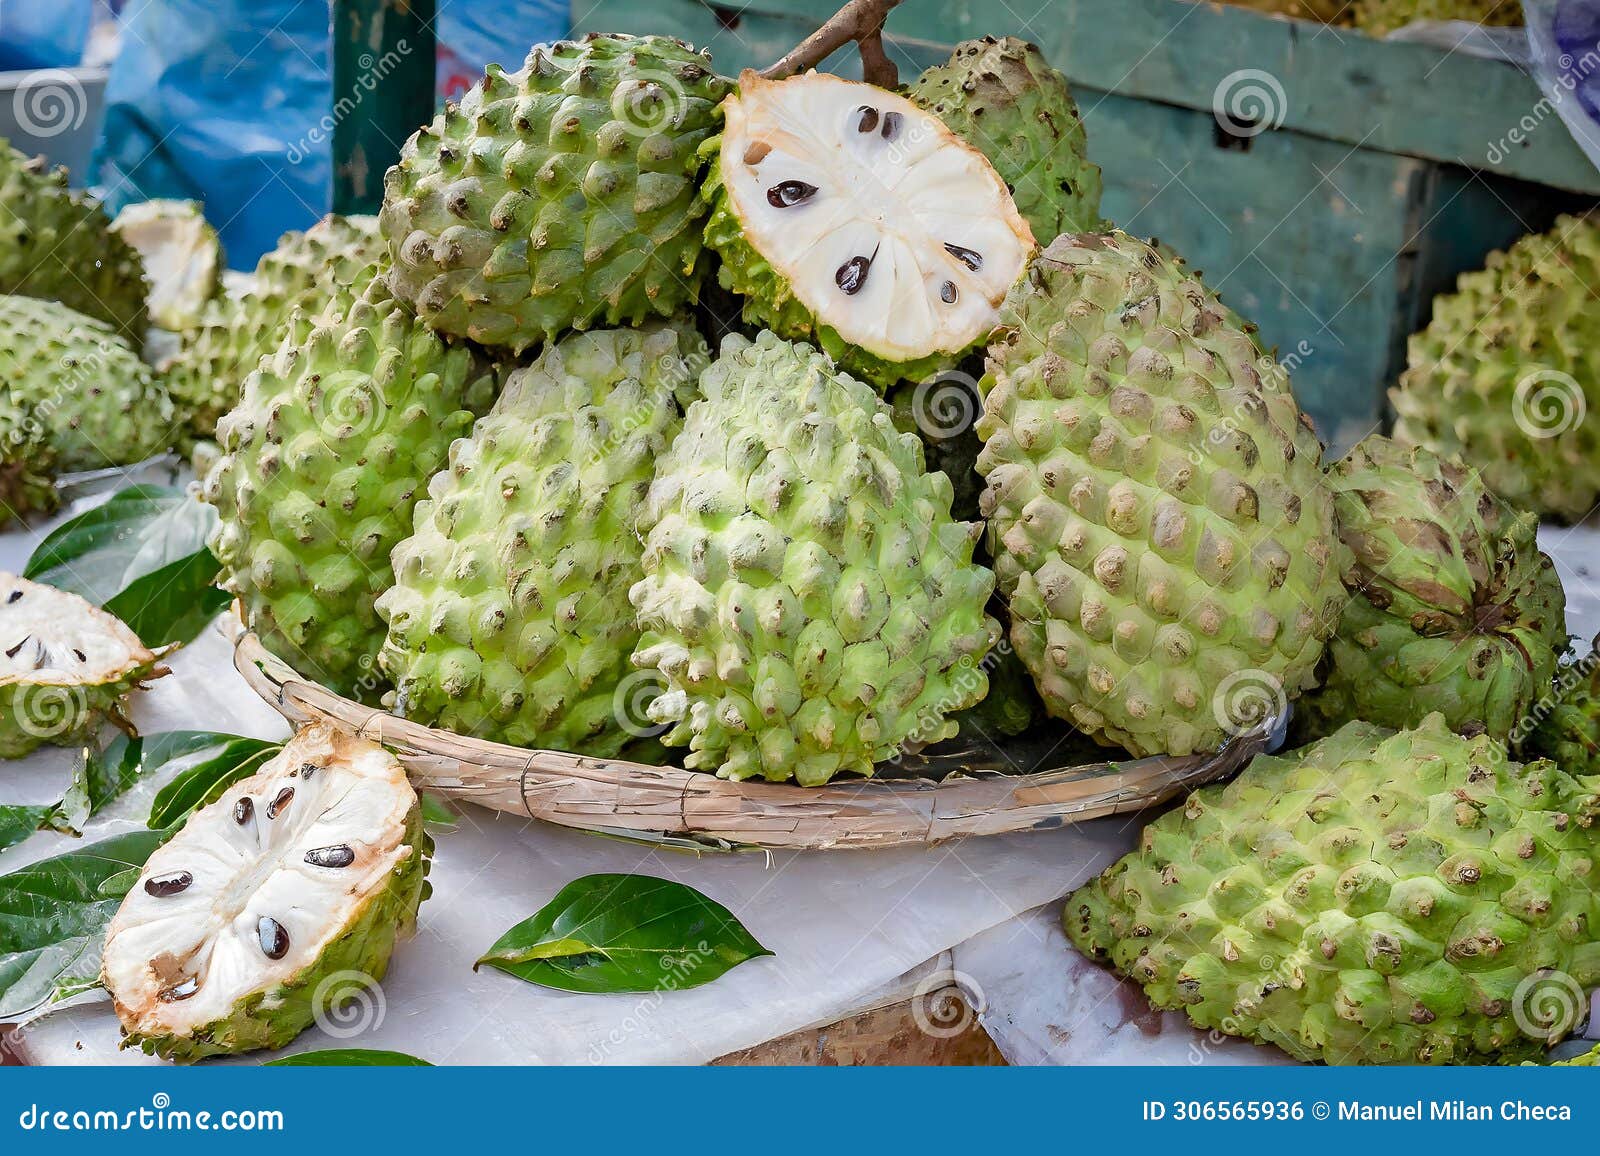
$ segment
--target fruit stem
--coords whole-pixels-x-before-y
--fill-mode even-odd
[[[899,83],[897,66],[887,57],[881,34],[888,15],[902,0],[850,0],[815,32],[760,75],[775,81],[815,67],[844,44],[855,41],[861,56],[863,80],[882,88],[894,90]]]

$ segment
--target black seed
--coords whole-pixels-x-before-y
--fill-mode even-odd
[[[7,600],[8,605],[14,604],[24,596],[24,592],[21,590],[14,590],[9,596]]]
[[[258,921],[257,932],[258,940],[261,950],[269,959],[278,960],[286,955],[290,947],[288,933],[277,921],[269,917],[263,916]]]
[[[879,121],[879,114],[876,110],[868,106],[860,106],[857,111],[859,115],[857,131],[864,134],[873,132],[877,128]]]
[[[971,271],[977,271],[982,267],[983,259],[979,253],[964,247],[946,242],[944,248]]]
[[[269,805],[266,812],[268,819],[275,819],[287,808],[294,796],[294,787],[283,787]]]
[[[199,988],[199,982],[198,977],[189,977],[178,984],[159,992],[158,999],[163,1002],[178,1002],[189,998],[196,994]]]
[[[816,186],[797,180],[790,180],[779,183],[768,190],[766,196],[769,203],[774,207],[785,208],[800,204],[810,199],[818,191]]]
[[[948,304],[954,304],[958,298],[958,293],[957,288],[953,282],[949,281],[945,281],[941,286],[940,291],[941,300]]]
[[[144,889],[150,896],[162,898],[179,894],[189,888],[193,881],[192,873],[185,871],[178,871],[163,875],[149,877],[144,884]]]
[[[303,781],[309,781],[319,768],[315,763],[305,763],[299,768],[300,776]]]
[[[84,652],[74,647],[73,652],[80,663],[87,663],[87,657]]]
[[[243,826],[249,823],[253,817],[254,811],[253,799],[249,797],[243,797],[235,805],[233,811],[233,817],[236,824]]]
[[[348,845],[336,845],[308,851],[304,857],[306,862],[315,866],[331,868],[344,868],[349,866],[355,861],[355,854]]]
[[[836,283],[848,295],[853,295],[859,292],[864,285],[876,254],[876,249],[872,256],[855,256],[836,269]]]
[[[903,119],[900,113],[890,112],[884,116],[882,128],[880,134],[885,141],[892,141],[898,134]]]

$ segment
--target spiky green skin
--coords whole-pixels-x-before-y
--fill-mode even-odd
[[[35,683],[0,685],[0,760],[20,758],[47,744],[65,747],[80,746],[95,726],[108,717],[120,715],[120,702],[151,677],[157,663],[153,661],[121,673],[115,680],[95,685],[76,684],[66,689]]]
[[[1036,45],[1014,37],[990,37],[960,43],[947,63],[926,70],[906,91],[907,98],[940,118],[954,133],[986,155],[1012,192],[1017,208],[1042,244],[1061,234],[1095,231],[1102,227],[1099,208],[1102,182],[1100,169],[1088,160],[1085,130],[1064,76],[1049,65]]]
[[[977,527],[952,520],[949,479],[925,472],[919,439],[895,431],[890,411],[868,386],[841,373],[819,352],[762,333],[754,343],[731,336],[701,380],[702,399],[689,408],[684,429],[661,462],[646,513],[645,577],[630,592],[643,634],[634,662],[660,670],[668,689],[650,708],[651,718],[674,724],[663,741],[691,748],[685,765],[739,780],[757,777],[817,786],[842,773],[868,774],[910,737],[931,743],[954,735],[957,725],[946,716],[981,700],[988,686],[981,664],[1000,629],[984,612],[994,576],[971,561]]]
[[[287,981],[238,1001],[230,1015],[185,1035],[145,1035],[125,1032],[122,1045],[178,1063],[190,1063],[212,1056],[282,1048],[312,1026],[319,1016],[334,1010],[320,1005],[318,987],[328,977],[344,971],[381,984],[396,943],[414,932],[418,910],[429,889],[427,880],[433,844],[423,828],[420,801],[409,819],[406,842],[413,850],[393,871],[387,884],[368,898],[350,920],[347,930],[327,947],[317,960]]]
[[[373,602],[394,583],[389,553],[411,530],[413,509],[431,476],[446,464],[449,448],[492,403],[498,383],[492,370],[473,349],[448,346],[388,295],[379,276],[352,302],[343,295],[312,323],[299,318],[288,341],[246,379],[242,402],[217,425],[223,457],[211,471],[203,491],[222,516],[211,547],[222,565],[222,584],[241,598],[248,619],[266,646],[302,672],[341,693],[373,700],[382,688],[375,664],[386,630]]]
[[[729,85],[711,71],[709,57],[670,37],[590,34],[579,41],[537,45],[517,74],[493,66],[467,94],[406,143],[399,162],[386,173],[382,225],[394,257],[390,287],[436,330],[519,352],[572,328],[639,324],[649,317],[668,317],[695,300],[705,269],[696,192],[704,166],[696,150],[720,123],[717,107]]]
[[[616,701],[633,670],[630,657],[639,637],[627,592],[643,576],[640,522],[655,467],[682,425],[682,407],[710,359],[704,342],[690,327],[653,324],[640,330],[599,330],[570,336],[547,348],[532,366],[513,375],[496,407],[451,449],[449,468],[437,474],[416,510],[415,532],[393,551],[396,584],[376,604],[389,626],[381,664],[396,686],[396,709],[406,717],[475,737],[518,745],[614,757],[639,729],[650,727],[637,703]]]
[[[181,351],[168,373],[169,387],[187,423],[189,440],[213,438],[218,420],[239,402],[244,380],[264,355],[273,354],[288,332],[290,319],[297,309],[313,316],[322,311],[339,290],[350,287],[357,277],[385,252],[376,217],[328,215],[309,230],[284,233],[276,248],[261,257],[248,291],[238,298],[222,297],[207,304],[198,323],[184,333]]]
[[[741,315],[747,325],[767,330],[788,341],[814,343],[843,370],[882,389],[901,381],[921,382],[957,365],[966,353],[936,353],[907,362],[890,362],[847,342],[831,327],[820,322],[792,292],[789,283],[745,238],[744,229],[724,189],[718,157],[721,137],[709,139],[701,150],[709,165],[701,194],[707,213],[704,236],[706,246],[719,257],[718,280],[720,287],[739,296],[743,303]]]
[[[1536,547],[1537,517],[1517,513],[1486,490],[1476,470],[1374,434],[1328,471],[1342,539],[1348,550],[1343,582],[1351,595],[1330,646],[1321,687],[1301,702],[1315,733],[1326,734],[1356,719],[1394,728],[1412,727],[1437,710],[1454,730],[1478,725],[1505,742],[1549,689],[1567,642],[1564,595],[1553,562]]]
[[[165,388],[134,350],[107,326],[56,302],[24,296],[0,296],[0,376],[20,405],[32,407],[61,471],[91,470],[140,462],[168,448],[178,433],[173,403]]]
[[[1484,269],[1459,276],[1456,293],[1435,298],[1432,322],[1408,342],[1408,367],[1390,396],[1397,414],[1394,439],[1458,457],[1480,470],[1489,489],[1513,506],[1567,521],[1583,519],[1600,498],[1600,407],[1592,399],[1600,381],[1600,222],[1563,216],[1548,233],[1523,237],[1507,251],[1490,254]],[[1583,404],[1583,421],[1572,421]]]
[[[1527,753],[1553,761],[1573,775],[1600,775],[1600,637],[1596,637],[1588,656],[1558,672],[1550,703],[1540,702],[1532,712],[1539,720],[1524,744]]]
[[[1250,721],[1234,704],[1241,686],[1287,700],[1307,688],[1346,598],[1339,579],[1332,499],[1322,481],[1318,439],[1293,399],[1286,374],[1181,263],[1124,233],[1056,239],[1007,298],[990,352],[978,469],[989,481],[983,500],[996,572],[1011,612],[1011,639],[1051,711],[1103,742],[1142,755],[1209,752]]]
[[[1155,1007],[1184,1010],[1197,1026],[1276,1045],[1298,1059],[1339,1064],[1464,1064],[1539,1058],[1548,1042],[1517,1027],[1538,1008],[1518,1005],[1520,983],[1553,969],[1589,989],[1600,980],[1600,778],[1574,778],[1545,760],[1518,766],[1489,736],[1463,739],[1433,715],[1417,729],[1396,734],[1357,721],[1315,745],[1281,756],[1258,756],[1231,785],[1207,787],[1145,829],[1138,849],[1066,900],[1065,930],[1077,949],[1140,983]]]
[[[55,301],[106,324],[127,340],[141,343],[146,325],[146,281],[138,253],[111,229],[111,223],[99,204],[86,196],[69,191],[65,169],[47,170],[41,158],[27,158],[0,138],[0,294],[15,294]]]
[[[19,397],[8,383],[0,382],[0,531],[4,531],[13,520],[52,513],[60,504],[59,494],[53,483],[53,476],[57,471],[54,452],[45,436],[43,423],[38,418],[36,408]]]
[[[1504,27],[1522,26],[1523,21],[1520,3],[1516,0],[1357,0],[1353,14],[1354,23],[1359,28],[1374,35],[1382,35],[1418,20],[1459,20]]]
[[[1010,646],[1003,643],[992,651],[985,663],[989,688],[983,700],[953,716],[961,736],[993,741],[1022,734],[1046,713],[1028,670]]]

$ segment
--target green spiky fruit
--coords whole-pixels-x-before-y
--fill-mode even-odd
[[[152,324],[178,333],[200,323],[205,305],[221,292],[221,275],[226,265],[218,234],[206,219],[200,205],[196,201],[156,199],[126,205],[112,222],[111,230],[137,251],[149,282],[148,310]]]
[[[1329,471],[1342,540],[1349,550],[1343,580],[1351,595],[1329,649],[1322,687],[1301,704],[1320,734],[1357,719],[1395,728],[1412,726],[1437,710],[1454,730],[1478,725],[1505,742],[1548,691],[1567,642],[1564,594],[1552,560],[1536,547],[1537,518],[1517,513],[1486,490],[1477,472],[1455,461],[1375,435],[1363,441]]]
[[[218,420],[239,402],[244,380],[264,356],[275,352],[288,332],[290,319],[297,309],[313,316],[323,310],[339,291],[349,288],[384,252],[376,217],[329,215],[308,230],[284,233],[276,248],[263,255],[242,294],[214,299],[203,308],[197,322],[184,331],[182,347],[168,374],[169,387],[187,422],[191,439],[212,438]]]
[[[1490,254],[1484,269],[1459,276],[1456,293],[1435,298],[1431,324],[1408,341],[1408,367],[1390,396],[1398,417],[1393,436],[1402,443],[1424,446],[1443,456],[1453,455],[1481,470],[1488,488],[1513,506],[1572,522],[1583,518],[1600,498],[1600,407],[1591,400],[1600,384],[1600,221],[1563,216],[1548,233],[1523,237],[1507,251]]]
[[[394,258],[391,289],[438,331],[519,352],[572,328],[637,324],[651,317],[667,317],[694,301],[705,270],[696,193],[704,166],[696,150],[717,128],[717,108],[728,84],[712,72],[709,56],[667,37],[589,34],[582,39],[535,46],[516,74],[495,66],[460,100],[410,139],[386,177],[382,224]]]
[[[916,434],[923,443],[927,469],[944,473],[953,484],[953,516],[962,521],[980,520],[980,499],[985,483],[975,467],[982,444],[976,433],[976,422],[982,407],[974,376],[952,370],[918,382],[903,382],[891,388],[886,395],[898,431]]]
[[[0,572],[0,758],[19,758],[47,742],[70,746],[82,740],[93,724],[105,717],[120,718],[120,702],[132,691],[168,672],[125,624],[76,595]]]
[[[1035,237],[1045,242],[1061,234],[1097,231],[1102,227],[1099,209],[1102,183],[1100,169],[1087,159],[1085,130],[1065,78],[1049,65],[1036,45],[1014,37],[988,37],[959,44],[947,63],[926,70],[905,92],[914,103],[938,116],[953,132],[986,155],[1010,190],[1018,211],[1028,222]]]
[[[1028,671],[1009,644],[1003,641],[990,654],[984,664],[987,677],[987,693],[981,701],[953,716],[963,737],[993,741],[1022,734],[1032,727],[1046,712]]]
[[[449,467],[436,475],[416,512],[415,533],[393,551],[396,584],[376,605],[390,627],[381,662],[396,686],[396,709],[406,717],[483,739],[611,757],[648,722],[628,691],[638,633],[627,594],[642,574],[640,520],[656,465],[682,425],[682,408],[710,359],[704,341],[686,325],[652,324],[639,330],[598,330],[570,336],[547,348],[533,365],[512,374],[495,408],[452,448]]]
[[[1525,750],[1530,754],[1551,759],[1568,772],[1577,775],[1600,775],[1600,636],[1596,636],[1588,656],[1559,670],[1548,702],[1541,701],[1532,712],[1538,721],[1527,738]]]
[[[1415,21],[1426,20],[1457,20],[1504,27],[1522,26],[1523,18],[1519,0],[1357,0],[1353,14],[1355,25],[1368,33],[1381,36]]]
[[[869,387],[837,371],[824,355],[762,333],[755,342],[731,336],[701,380],[702,399],[690,406],[684,428],[660,463],[645,517],[644,577],[630,593],[643,635],[635,660],[641,669],[658,668],[668,689],[648,708],[652,720],[672,724],[666,744],[691,747],[685,765],[735,779],[763,778],[818,786],[840,773],[868,774],[911,736],[928,743],[956,734],[948,715],[981,700],[988,686],[981,664],[1000,631],[984,611],[994,576],[971,560],[978,527],[952,520],[949,479],[925,472],[920,441],[895,430],[890,410]]]
[[[1593,1067],[1600,1066],[1600,1045],[1597,1045],[1594,1049],[1568,1060],[1558,1062],[1550,1066],[1586,1067]]]
[[[305,729],[262,768],[189,817],[181,831],[151,855],[107,931],[101,971],[124,1031],[123,1045],[179,1062],[282,1046],[348,1002],[374,1002],[397,940],[411,933],[424,896],[431,847],[423,829],[420,803],[399,762],[381,747],[322,725]]]
[[[1232,784],[1204,788],[1144,830],[1138,849],[1066,900],[1064,928],[1077,949],[1140,983],[1155,1007],[1185,1010],[1194,1025],[1278,1046],[1299,1060],[1334,1063],[1465,1064],[1539,1058],[1563,1025],[1545,1024],[1530,988],[1557,972],[1587,990],[1600,982],[1600,779],[1570,776],[1546,760],[1517,765],[1491,737],[1461,738],[1434,714],[1417,729],[1395,734],[1359,721],[1287,756],[1258,756]]]
[[[1122,233],[1057,238],[1008,298],[990,355],[978,467],[989,483],[983,499],[995,568],[1011,611],[1011,639],[1051,711],[1103,742],[1139,755],[1204,753],[1260,718],[1264,703],[1278,705],[1307,688],[1343,603],[1331,498],[1322,481],[1319,442],[1291,394],[1287,374],[1181,262]]]
[[[128,341],[141,342],[146,325],[146,282],[138,253],[111,229],[111,222],[98,203],[85,195],[68,190],[66,169],[47,170],[42,158],[28,158],[0,138],[0,294],[15,294],[55,301],[106,324]]]
[[[14,520],[53,513],[61,499],[52,479],[57,471],[54,455],[35,405],[21,396],[8,383],[0,382],[0,532]]]
[[[411,530],[412,512],[430,477],[446,464],[450,446],[494,400],[496,375],[474,350],[447,345],[389,295],[381,277],[373,270],[360,298],[344,290],[314,321],[298,315],[288,341],[246,378],[242,402],[217,425],[223,456],[207,478],[203,494],[222,514],[211,547],[222,565],[222,584],[240,597],[247,619],[266,645],[301,672],[342,693],[374,700],[382,686],[374,665],[386,632],[373,601],[394,582],[389,553]]]
[[[61,471],[92,470],[140,462],[168,448],[177,434],[174,405],[164,385],[132,349],[107,326],[59,303],[25,296],[0,296],[0,376],[20,406],[32,406]]]
[[[897,93],[815,72],[774,82],[748,71],[740,77],[738,92],[724,103],[724,131],[701,150],[713,163],[702,195],[710,206],[705,242],[721,256],[720,284],[744,298],[744,320],[787,339],[813,341],[846,370],[879,386],[923,378],[948,368],[985,340],[998,318],[998,307],[1034,249],[1034,236],[991,162],[936,118]]]

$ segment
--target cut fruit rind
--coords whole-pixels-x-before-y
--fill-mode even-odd
[[[151,856],[108,930],[101,969],[129,1046],[179,1062],[286,1045],[302,1031],[350,1004],[373,1003],[396,941],[413,929],[418,906],[425,896],[429,846],[422,828],[420,803],[399,762],[380,747],[319,724],[301,733],[258,772],[191,817],[182,830]]]
[[[125,624],[76,595],[0,571],[0,758],[18,758],[45,744],[72,745],[101,717],[120,719],[119,700],[142,684],[169,673],[159,663],[160,654],[149,650]]]
[[[724,133],[701,147],[713,164],[703,194],[711,206],[705,242],[722,257],[721,285],[745,297],[744,319],[789,340],[812,340],[847,370],[880,386],[946,368],[988,335],[998,321],[998,308],[1035,247],[1033,234],[989,160],[930,114],[896,93],[814,72],[773,82],[747,71],[723,107]]]

